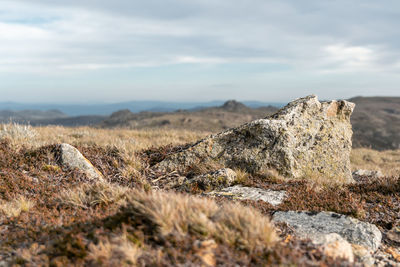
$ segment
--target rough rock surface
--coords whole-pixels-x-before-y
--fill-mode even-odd
[[[252,173],[275,169],[281,174],[287,177],[300,178],[311,178],[315,176],[347,182],[353,182],[350,167],[350,158],[352,132],[350,121],[350,117],[355,104],[345,101],[319,102],[316,96],[312,95],[293,101],[273,115],[264,119],[260,119],[206,138],[198,142],[184,151],[171,155],[154,167],[159,170],[166,171],[178,170],[183,172],[189,168],[199,164],[212,165],[221,165],[232,168],[240,168]]]
[[[281,204],[286,196],[286,192],[284,191],[264,190],[264,189],[249,187],[245,187],[238,185],[226,188],[225,188],[220,191],[214,191],[207,194],[211,195],[228,197],[236,199],[247,199],[256,201],[261,200],[275,206]]]
[[[347,216],[331,212],[318,212],[320,213],[304,212],[289,211],[287,212],[276,212],[273,216],[273,221],[280,222],[286,222],[289,226],[293,227],[296,234],[302,238],[309,238],[312,240],[316,240],[327,234],[333,233],[337,233],[349,242],[353,244],[361,245],[367,247],[373,251],[377,250],[381,243],[382,235],[378,228],[375,225],[360,221],[354,218]]]
[[[86,174],[89,179],[103,179],[103,175],[81,154],[79,150],[68,144],[64,143],[60,145],[60,159],[63,166],[69,169],[78,169]]]
[[[191,179],[187,179],[190,184],[196,184],[204,190],[209,190],[211,189],[224,187],[232,185],[235,181],[237,176],[236,172],[229,168],[224,168],[216,171],[201,175],[195,177]]]

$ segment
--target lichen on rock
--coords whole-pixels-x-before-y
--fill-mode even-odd
[[[320,177],[324,179],[342,182],[353,182],[350,166],[350,157],[352,132],[350,118],[355,105],[346,101],[319,102],[316,96],[312,95],[293,101],[270,117],[253,121],[232,129],[207,137],[181,152],[171,155],[154,167],[161,171],[171,171],[176,170],[184,172],[194,166],[201,164],[217,163],[230,168],[239,168],[251,173],[255,173],[275,169],[283,176],[294,178],[311,178]]]

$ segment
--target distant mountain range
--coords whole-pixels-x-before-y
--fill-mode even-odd
[[[232,100],[225,102],[221,101],[184,103],[172,102],[159,102],[149,101],[127,102],[118,104],[85,106],[81,105],[67,105],[63,106],[53,105],[33,105],[5,103],[0,103],[0,110],[7,106],[8,110],[0,111],[0,123],[12,121],[20,123],[29,123],[33,125],[92,126],[107,128],[122,127],[134,129],[162,128],[177,129],[186,129],[213,132],[218,132],[258,118],[263,118],[277,111],[284,104],[280,103],[246,102],[239,102]],[[357,104],[351,119],[353,127],[353,147],[370,147],[377,150],[394,149],[400,149],[400,97],[356,97],[348,100]],[[34,110],[35,106],[38,109],[50,109],[48,110]],[[18,108],[27,108],[19,111]]]
[[[31,110],[39,110],[43,111],[52,110],[57,110],[69,116],[96,115],[103,115],[101,116],[109,115],[114,112],[120,110],[127,109],[134,113],[145,111],[162,112],[170,112],[178,110],[194,110],[203,108],[219,106],[223,104],[225,101],[218,101],[202,102],[174,102],[152,101],[134,101],[109,104],[78,104],[80,105],[72,104],[34,104],[24,103],[4,102],[0,102],[0,110],[16,111]],[[287,103],[251,101],[243,101],[242,103],[247,106],[252,108],[256,108],[264,106],[269,106],[282,107]]]
[[[200,131],[217,132],[242,124],[249,121],[265,117],[277,111],[277,107],[271,106],[252,108],[233,100],[225,102],[222,106],[195,109],[189,110],[180,110],[172,112],[147,112],[133,113],[128,110],[122,110],[114,113],[102,122],[99,126],[105,128],[124,127],[136,129],[161,128],[176,129],[187,129]]]
[[[64,118],[69,116],[65,114],[58,110],[49,110],[45,111],[39,110],[24,110],[18,111],[4,110],[0,110],[0,121],[4,121],[11,120],[21,122],[26,122],[40,120],[45,119],[49,119]]]

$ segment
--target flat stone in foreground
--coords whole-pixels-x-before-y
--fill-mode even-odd
[[[317,213],[305,212],[290,211],[286,212],[276,212],[273,216],[272,220],[276,222],[284,222],[291,226],[299,237],[304,238],[308,238],[317,242],[327,234],[334,233],[338,234],[349,242],[353,244],[364,246],[374,251],[377,250],[381,243],[382,235],[378,228],[374,225],[369,223],[363,222],[351,217],[331,212],[321,212]]]
[[[245,187],[238,185],[229,187],[223,189],[219,191],[215,191],[208,193],[210,195],[230,197],[236,199],[252,200],[256,201],[261,200],[270,204],[274,206],[281,204],[285,198],[287,192],[283,191],[265,190],[264,189],[249,187]]]

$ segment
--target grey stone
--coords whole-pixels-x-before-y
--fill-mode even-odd
[[[80,152],[79,150],[68,144],[64,143],[60,145],[60,154],[61,164],[68,169],[77,169],[85,173],[89,179],[95,179],[102,180],[104,176],[92,165],[90,161],[85,158]]]
[[[373,251],[377,250],[381,243],[382,235],[378,228],[374,225],[369,223],[363,222],[351,217],[331,212],[318,212],[320,213],[304,212],[289,211],[287,212],[276,212],[273,216],[272,220],[276,222],[284,222],[293,227],[296,234],[302,238],[310,238],[311,240],[315,240],[326,234],[337,233],[349,242],[353,244],[361,245],[367,247]]]
[[[282,203],[286,196],[286,192],[284,191],[264,190],[264,189],[249,187],[245,187],[238,185],[226,188],[225,188],[220,191],[214,191],[207,194],[217,196],[223,196],[232,198],[237,199],[247,199],[256,201],[261,200],[270,204],[274,206],[278,205]]]
[[[344,182],[353,182],[350,167],[350,157],[352,132],[350,121],[350,116],[355,105],[346,101],[319,102],[315,95],[298,99],[290,103],[275,114],[264,119],[260,119],[203,139],[185,150],[169,156],[155,166],[158,171],[168,172],[174,170],[182,172],[191,167],[202,164],[212,166],[217,164],[231,168],[239,168],[251,173],[262,172],[274,169],[285,177],[304,178],[322,177],[326,179]]]

